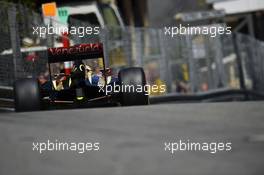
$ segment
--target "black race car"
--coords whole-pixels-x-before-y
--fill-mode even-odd
[[[17,80],[14,85],[15,103],[15,111],[32,111],[55,108],[71,108],[95,106],[101,106],[105,104],[117,104],[125,106],[134,105],[147,105],[149,102],[146,86],[146,81],[145,74],[142,68],[138,67],[125,68],[120,70],[116,76],[111,73],[111,69],[106,68],[102,42],[93,44],[82,44],[67,48],[61,47],[48,49],[48,69],[49,75],[48,80],[44,81],[39,79],[30,78]],[[68,71],[63,66],[66,63],[70,65]],[[62,66],[65,69],[61,69]]]

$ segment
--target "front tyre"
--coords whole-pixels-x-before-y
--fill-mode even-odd
[[[145,74],[143,69],[138,67],[131,67],[133,68],[129,68],[123,69],[119,72],[118,77],[121,84],[125,90],[126,91],[122,90],[124,91],[120,93],[121,97],[121,105],[125,106],[142,105],[148,105],[149,103],[149,98],[147,94],[148,93],[144,91],[145,89],[146,81]],[[141,90],[140,91],[136,90],[136,89],[141,86]],[[127,89],[130,88],[132,89]]]
[[[21,80],[17,80],[14,85],[15,104],[15,109],[17,112],[30,111],[34,111],[39,110],[41,109],[40,90],[39,84],[37,80],[35,79],[19,79]]]

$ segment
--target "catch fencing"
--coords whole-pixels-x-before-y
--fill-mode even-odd
[[[163,29],[142,28],[128,27],[107,27],[100,30],[100,35],[85,35],[81,37],[70,35],[69,38],[72,44],[77,44],[93,42],[102,42],[104,46],[107,66],[111,68],[116,73],[122,68],[132,66],[140,66],[144,68],[146,75],[148,84],[153,85],[166,85],[167,90],[166,93],[193,93],[214,90],[220,88],[240,88],[239,79],[240,78],[237,61],[238,55],[234,46],[235,42],[237,43],[239,56],[242,60],[242,65],[246,88],[256,90],[263,91],[264,87],[264,43],[249,36],[238,34],[234,42],[233,35],[219,35],[214,38],[208,35],[179,35],[172,37],[165,34]],[[1,16],[0,35],[1,42],[0,49],[0,86],[11,86],[16,79],[28,77],[37,77],[41,74],[47,71],[47,48],[56,46],[62,43],[60,35],[48,35],[41,37],[33,34],[33,27],[45,26],[43,19],[41,15],[20,5],[9,4],[0,2],[0,12]],[[72,20],[74,26],[89,26],[89,24],[82,21]],[[164,93],[157,93],[151,95],[159,95]]]

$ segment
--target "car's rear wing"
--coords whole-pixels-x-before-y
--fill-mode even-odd
[[[65,47],[51,48],[48,49],[48,62],[51,63],[63,62],[70,61],[78,60],[82,59],[86,59],[103,58],[104,54],[103,53],[103,44],[101,43],[92,43],[88,44],[82,44],[66,48]]]

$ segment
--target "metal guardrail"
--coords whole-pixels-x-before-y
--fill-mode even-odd
[[[0,108],[5,108],[5,109],[9,108],[13,108],[14,106],[14,101],[13,96],[14,96],[13,92],[13,88],[11,87],[0,86]]]
[[[12,99],[13,97],[13,87],[5,86],[0,86],[0,98],[5,99]]]
[[[212,91],[194,94],[187,94],[183,95],[174,93],[160,96],[154,96],[150,97],[150,104],[171,103],[183,103],[202,102],[212,102],[233,101],[248,101],[252,100],[256,101],[259,100],[263,101],[264,99],[264,93],[251,91],[251,90],[229,89],[220,89]],[[0,96],[3,96],[7,98],[0,98],[0,109],[7,109],[9,110],[14,108],[13,92],[13,88],[2,88],[4,89],[0,89]]]
[[[194,94],[185,95],[173,94],[169,94],[162,96],[151,97],[150,102],[151,104],[166,103],[172,102],[175,103],[179,102],[179,103],[200,102],[211,102],[232,101],[244,101],[255,100],[253,101],[259,100],[263,101],[264,99],[264,93],[251,91],[251,90],[230,89],[220,89],[218,90]]]

